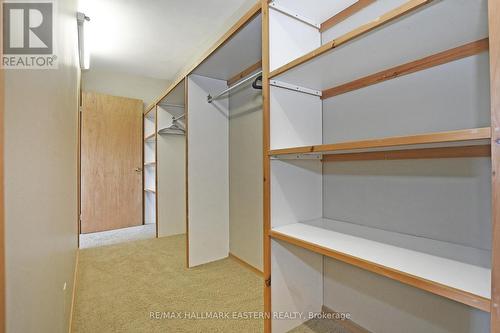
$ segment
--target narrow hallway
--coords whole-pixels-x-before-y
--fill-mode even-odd
[[[76,288],[75,311],[73,316],[72,333],[89,332],[250,332],[257,333],[263,331],[263,319],[248,320],[184,319],[151,319],[152,312],[168,313],[175,312],[194,314],[201,316],[207,312],[242,313],[261,312],[263,308],[262,278],[254,272],[244,267],[234,259],[230,258],[189,269],[185,268],[185,235],[138,241],[104,247],[80,250]]]

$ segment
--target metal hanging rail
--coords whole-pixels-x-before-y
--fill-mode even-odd
[[[186,107],[183,105],[177,104],[163,103],[159,103],[158,105],[166,107],[182,108]]]
[[[178,118],[173,118],[173,122],[177,121],[185,117],[185,114],[183,114],[177,117]]]
[[[260,71],[240,81],[234,85],[226,89],[215,96],[213,97],[209,94],[207,97],[208,104],[209,103],[211,103],[234,89],[251,80],[261,75],[262,75],[262,71]]]

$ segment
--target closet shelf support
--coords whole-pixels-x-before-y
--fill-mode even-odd
[[[269,7],[273,9],[291,17],[295,19],[313,27],[319,30],[320,30],[321,26],[321,24],[319,24],[308,18],[303,16],[303,15],[296,13],[287,8],[283,7],[283,6],[278,4],[274,1],[273,0],[270,4],[269,2]]]
[[[270,85],[286,89],[304,93],[320,97],[322,97],[322,91],[303,87],[295,85],[280,81],[276,80],[270,80]]]

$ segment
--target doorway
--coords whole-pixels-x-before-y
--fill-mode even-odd
[[[154,237],[156,233],[155,223],[145,224],[143,209],[143,104],[141,100],[83,91],[82,96],[81,123],[81,197],[80,220],[80,247],[85,248],[111,244],[124,241]]]

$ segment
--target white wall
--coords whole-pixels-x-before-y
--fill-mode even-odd
[[[52,333],[67,332],[69,319],[77,243],[77,115],[79,70],[77,66],[77,33],[76,20],[77,0],[58,1],[57,29],[59,70],[8,70],[5,76],[5,179],[6,239],[7,333]]]
[[[207,103],[207,94],[223,90],[227,87],[225,81],[196,75],[189,75],[188,80],[187,128],[188,160],[188,226],[189,248],[189,267],[195,266],[225,258],[229,255],[229,142],[228,101],[224,98],[211,103]]]
[[[354,322],[373,332],[396,333],[404,332],[409,333],[489,333],[489,314],[454,301],[409,286],[341,262],[325,257],[323,266],[324,272],[323,290],[324,305],[335,311],[350,313]]]
[[[230,195],[229,209],[230,219],[229,229],[230,233],[230,252],[260,270],[263,269],[263,194],[262,180],[263,176],[262,163],[262,95],[261,90],[254,90],[249,83],[231,93],[229,100],[230,113],[229,130],[229,165],[230,187],[229,191]]]
[[[84,71],[82,74],[82,89],[85,91],[92,91],[112,95],[140,99],[144,101],[146,107],[154,101],[166,90],[169,85],[169,81],[141,76],[102,70],[93,70],[92,68],[88,71]]]

